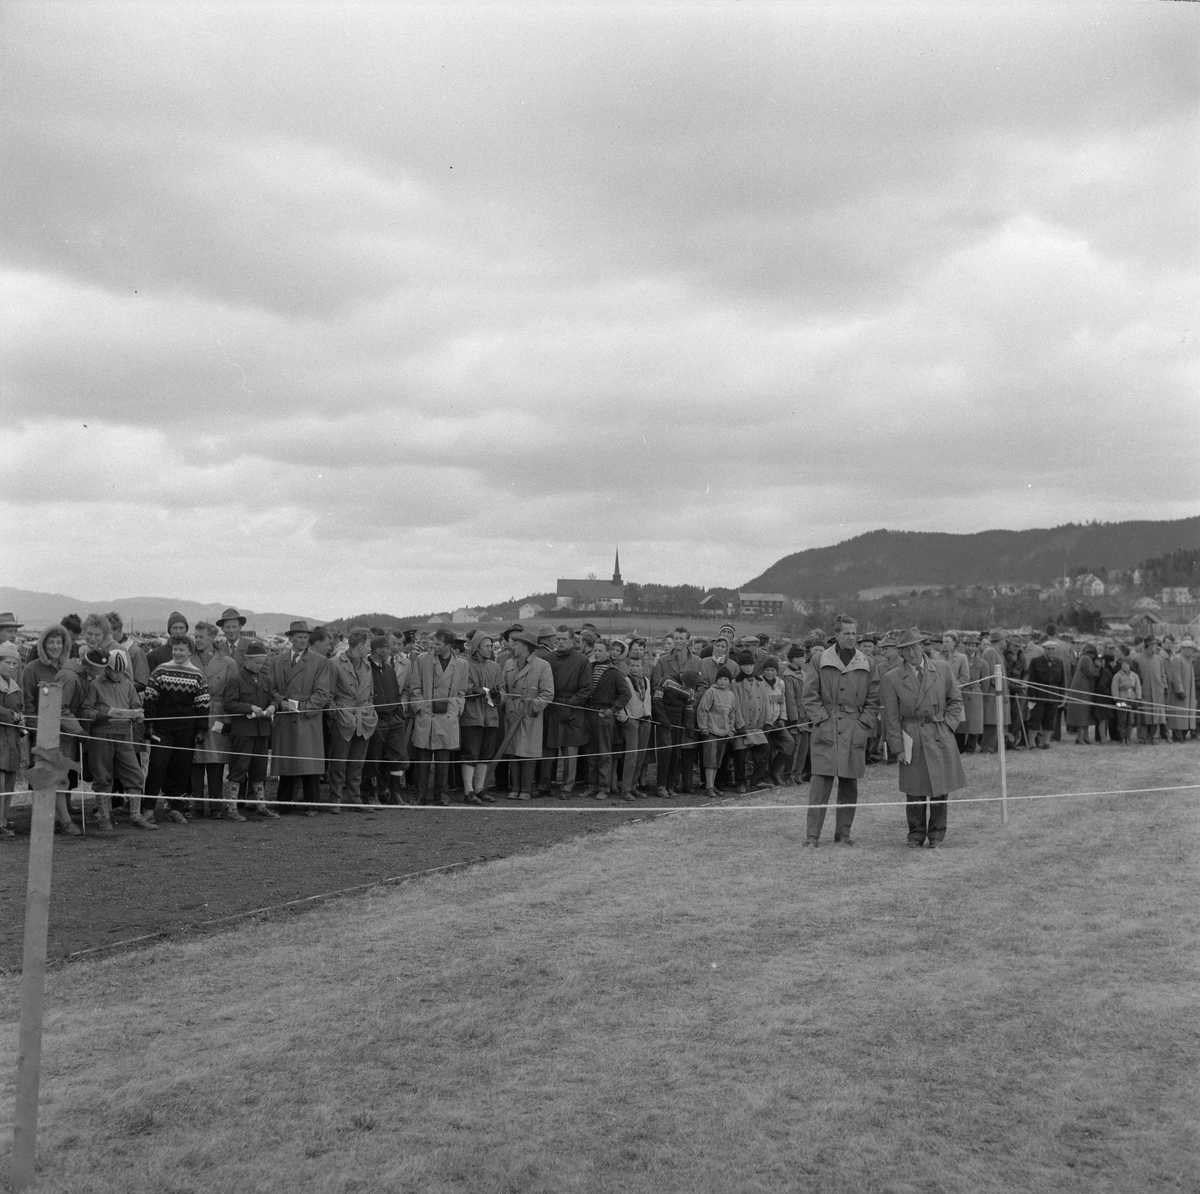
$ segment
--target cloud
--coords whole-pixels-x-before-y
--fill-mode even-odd
[[[559,576],[604,570],[618,540],[630,579],[738,584],[782,555],[877,527],[954,530],[1194,513],[1196,457],[1197,88],[1187,27],[1169,5],[1080,10],[729,7],[595,10],[230,6],[13,8],[0,270],[8,510],[19,527],[9,579],[34,588],[163,587],[200,597],[210,584],[252,606],[348,613],[353,605],[415,610],[544,590]]]

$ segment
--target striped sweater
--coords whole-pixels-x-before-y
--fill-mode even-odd
[[[173,661],[159,665],[151,675],[143,694],[143,705],[147,722],[162,721],[162,729],[171,732],[203,734],[207,731],[210,694],[204,674],[191,664],[177,665]]]

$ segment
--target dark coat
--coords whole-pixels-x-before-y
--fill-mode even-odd
[[[881,683],[881,694],[889,752],[899,760],[899,787],[908,796],[941,796],[965,787],[967,782],[953,733],[964,716],[963,702],[950,665],[943,660],[927,658],[920,677],[906,662],[887,673]],[[905,764],[903,736],[906,732],[912,740],[911,763]]]
[[[223,708],[231,729],[232,739],[265,738],[271,736],[272,720],[267,717],[249,717],[252,705],[264,710],[272,704],[269,670],[266,666],[255,676],[243,665],[226,681],[223,693]]]
[[[1069,729],[1084,729],[1095,719],[1092,699],[1096,690],[1096,682],[1098,670],[1095,655],[1085,651],[1079,658],[1072,680],[1066,708],[1066,724]]]
[[[552,651],[546,658],[552,673],[555,689],[554,701],[546,710],[544,717],[546,747],[550,750],[571,746],[581,746],[589,740],[584,709],[587,705],[592,685],[592,664],[580,651],[572,649],[564,655]]]
[[[847,666],[842,663],[835,647],[828,647],[821,655],[818,667],[807,674],[803,694],[804,711],[812,726],[810,753],[812,775],[860,778],[865,774],[866,744],[873,731],[880,704],[879,696],[880,682],[876,669],[865,655],[857,650]]]
[[[307,649],[296,664],[292,663],[290,649],[286,648],[272,659],[267,669],[271,692],[271,703],[276,705],[277,712],[273,723],[271,748],[274,761],[275,774],[282,776],[319,775],[325,771],[323,712],[332,699],[332,678],[327,659]],[[284,702],[290,698],[299,702],[299,712],[286,712]]]

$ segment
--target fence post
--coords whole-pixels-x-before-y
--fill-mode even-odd
[[[37,745],[34,750],[36,764],[29,774],[32,801],[24,947],[20,1001],[19,1037],[11,1175],[12,1190],[25,1191],[34,1181],[42,1032],[44,1013],[46,956],[55,812],[56,790],[66,779],[59,748],[62,689],[57,683],[39,685]]]
[[[1008,825],[1006,761],[1005,712],[1007,697],[1002,666],[997,664],[994,669],[994,682],[996,690],[997,716],[997,746],[1000,775],[1002,825]]]

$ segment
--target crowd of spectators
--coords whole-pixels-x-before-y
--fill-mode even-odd
[[[8,800],[36,742],[39,684],[61,685],[63,743],[72,764],[70,784],[95,793],[94,830],[114,832],[114,800],[136,830],[213,815],[237,822],[404,804],[577,798],[631,802],[695,792],[736,794],[809,780],[809,742],[804,696],[820,655],[835,639],[816,628],[798,640],[738,634],[732,624],[696,638],[682,625],[657,642],[640,635],[605,636],[593,625],[512,625],[501,632],[355,627],[345,634],[295,621],[279,647],[245,633],[246,617],[230,607],[215,624],[172,614],[162,641],[136,642],[125,634],[120,614],[67,616],[20,649],[16,618],[0,614],[0,835],[9,836]],[[1043,633],[1003,631],[923,637],[925,654],[949,663],[964,709],[954,735],[961,753],[996,751],[1001,733],[1009,749],[1047,749],[1065,737],[1080,745],[1179,742],[1196,735],[1197,647],[1191,639],[1080,642],[1050,626]],[[879,678],[899,665],[898,632],[859,635],[857,645]],[[892,763],[880,716],[865,749],[868,764]],[[59,793],[56,817],[61,833],[79,833],[66,793]]]

